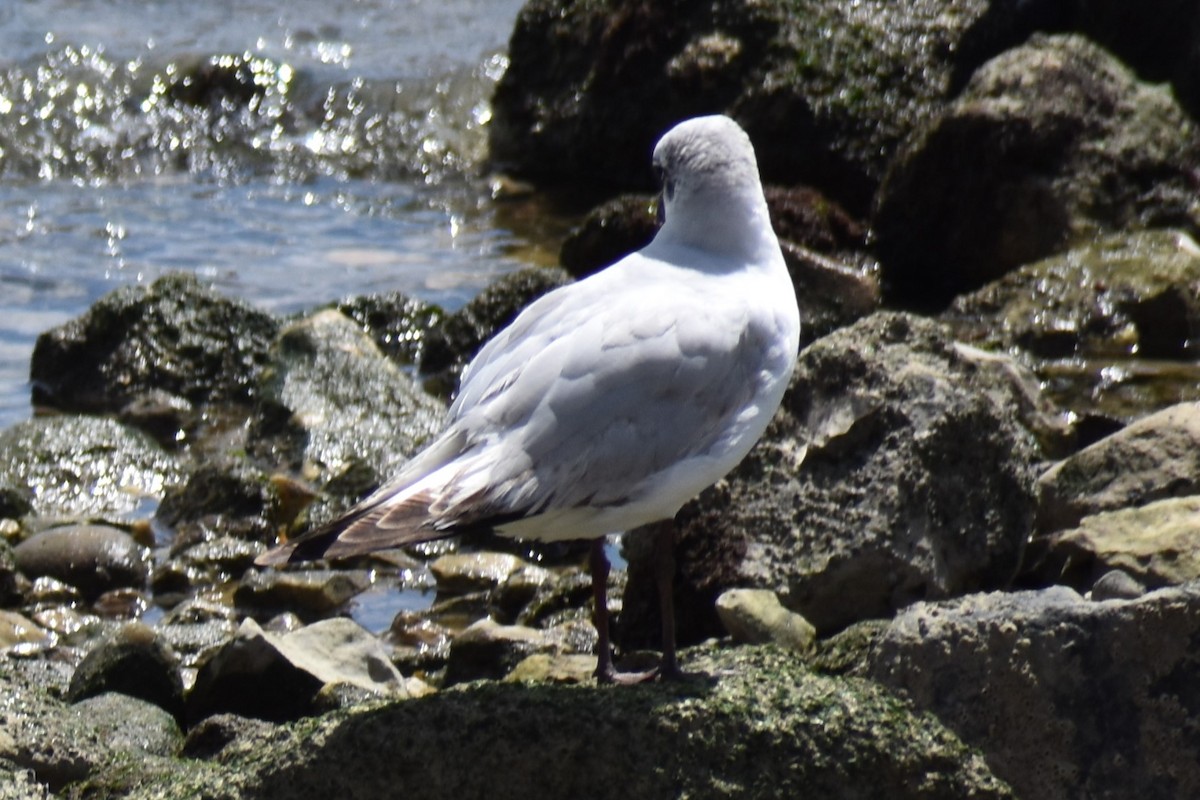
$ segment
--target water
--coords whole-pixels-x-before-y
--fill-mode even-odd
[[[490,91],[505,68],[504,49],[520,0],[392,0],[199,3],[182,0],[15,0],[0,6],[0,428],[29,416],[28,360],[37,334],[82,313],[97,298],[121,284],[150,281],[168,270],[190,270],[221,290],[274,311],[288,312],[319,305],[346,295],[398,289],[454,309],[500,273],[547,260],[566,221],[547,209],[494,202],[483,168]]]

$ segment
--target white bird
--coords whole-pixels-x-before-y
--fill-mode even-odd
[[[658,577],[663,616],[663,656],[658,670],[639,675],[617,673],[612,663],[605,592],[609,564],[604,552],[604,536],[659,521],[669,523],[684,503],[733,469],[758,440],[780,403],[797,359],[800,321],[794,290],[769,219],[751,140],[734,121],[721,115],[683,121],[665,134],[654,148],[653,164],[662,181],[665,222],[650,245],[590,277],[542,296],[489,341],[466,368],[444,432],[404,466],[396,477],[334,521],[271,550],[257,560],[260,565],[353,555],[482,530],[532,540],[590,539],[598,647],[597,680],[609,682],[678,675],[671,596],[673,524],[660,527]]]

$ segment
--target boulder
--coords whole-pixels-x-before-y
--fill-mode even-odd
[[[49,576],[71,585],[91,599],[115,587],[139,587],[145,585],[150,573],[150,552],[125,531],[105,525],[72,525],[45,530],[20,543],[14,550],[16,566],[30,579]]]
[[[139,622],[133,622],[125,625],[90,650],[75,670],[65,698],[72,703],[112,692],[134,697],[156,705],[178,720],[183,719],[183,684],[179,669],[179,660],[153,628]]]
[[[936,603],[920,603],[900,613],[879,640],[871,658],[870,676],[908,699],[918,710],[931,712],[970,745],[980,748],[990,768],[1026,800],[1109,799],[1135,797],[1176,798],[1200,795],[1200,730],[1194,723],[1196,707],[1200,707],[1200,684],[1194,679],[1200,659],[1200,582],[1162,590],[1132,600],[1086,601],[1068,587],[1053,587],[1042,591],[977,595]]]
[[[833,333],[804,349],[781,408],[761,442],[729,477],[684,506],[678,517],[676,595],[680,634],[686,642],[721,633],[712,605],[726,588],[765,588],[777,592],[784,606],[803,615],[821,632],[831,632],[863,618],[887,616],[915,601],[1005,586],[1012,580],[1033,525],[1036,446],[1022,423],[1021,397],[1003,372],[961,352],[942,325],[905,314],[879,313]],[[633,534],[625,539],[630,574],[621,620],[624,642],[636,644],[655,641],[657,617],[650,538]]]
[[[1142,84],[1107,52],[1078,36],[1038,36],[982,65],[951,106],[903,145],[879,192],[873,226],[886,281],[894,297],[925,307],[942,307],[956,295],[976,289],[1019,266],[1045,257],[1095,232],[1174,225],[1194,230],[1200,225],[1200,208],[1196,207],[1194,165],[1200,162],[1200,130],[1162,88]]]

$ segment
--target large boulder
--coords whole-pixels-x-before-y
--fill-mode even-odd
[[[785,0],[754,3],[686,0],[655,4],[618,0],[589,3],[535,0],[522,7],[509,45],[509,66],[496,89],[489,135],[491,155],[500,167],[545,181],[585,180],[602,186],[649,187],[649,153],[656,138],[679,119],[706,113],[726,112],[741,121],[755,142],[761,167],[768,182],[813,184],[854,211],[865,210],[898,143],[934,116],[977,65],[1023,38],[1044,15],[1038,4],[997,4],[974,0],[895,2],[872,0],[850,4],[829,0],[806,3],[801,11]]]
[[[1034,521],[1034,461],[1038,454],[1031,434],[1021,425],[1022,403],[1008,372],[957,347],[943,326],[909,315],[881,312],[823,338],[804,350],[785,400],[764,438],[730,477],[685,506],[678,517],[676,603],[685,640],[721,633],[712,607],[718,593],[733,586],[775,589],[783,603],[825,633],[868,617],[888,616],[914,601],[1006,586],[1016,570]],[[627,535],[630,576],[620,623],[634,643],[657,626],[649,536]]]
[[[1194,582],[1178,588],[1160,590],[1135,600],[1086,601],[1069,588],[1055,587],[1043,591],[976,595],[939,603],[921,603],[901,613],[877,641],[871,656],[870,676],[907,698],[919,709],[931,712],[969,743],[981,749],[990,767],[1026,800],[1200,797],[1200,728],[1194,723],[1200,702],[1200,584]]]
[[[874,227],[887,280],[895,296],[926,306],[943,305],[959,293],[975,289],[1021,265],[1046,256],[1095,231],[1174,225],[1193,230],[1200,226],[1200,209],[1195,202],[1195,164],[1200,162],[1200,132],[1167,91],[1141,83],[1108,53],[1079,36],[1035,36],[1026,44],[998,56],[979,69],[956,100],[899,152],[879,193]]]
[[[189,274],[170,274],[149,285],[124,286],[103,297],[78,318],[40,335],[30,362],[34,404],[75,412],[121,412],[148,398],[154,403],[164,394],[181,402],[185,409],[213,401],[245,403],[253,398],[277,324],[273,317],[242,302],[221,296]]]
[[[928,715],[914,716],[903,703],[867,681],[813,676],[796,658],[771,648],[739,648],[686,659],[685,667],[711,677],[683,683],[621,687],[477,684],[423,698],[358,707],[285,728],[249,733],[225,745],[215,764],[185,764],[169,782],[171,797],[250,798],[282,797],[305,798],[392,796],[399,786],[412,800],[485,796],[499,800],[534,797],[645,798],[685,796],[695,798],[790,798],[802,796],[900,800],[973,797],[984,800],[1012,797],[1010,790],[988,774],[979,757],[963,746]],[[125,777],[130,798],[160,797],[163,791],[135,773]]]

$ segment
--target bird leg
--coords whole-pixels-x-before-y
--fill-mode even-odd
[[[600,684],[632,684],[653,680],[658,670],[643,672],[618,672],[615,668],[613,662],[610,633],[610,618],[607,606],[607,588],[610,565],[605,550],[605,537],[600,537],[592,541],[589,560],[593,587],[593,623],[598,634],[597,653],[597,665],[594,675]]]
[[[673,520],[668,520],[659,524],[656,534],[655,549],[655,562],[656,580],[660,606],[662,645],[662,658],[658,672],[660,679],[669,680],[682,678],[684,674],[679,667],[677,659],[673,587],[675,567],[674,552],[675,524]]]

